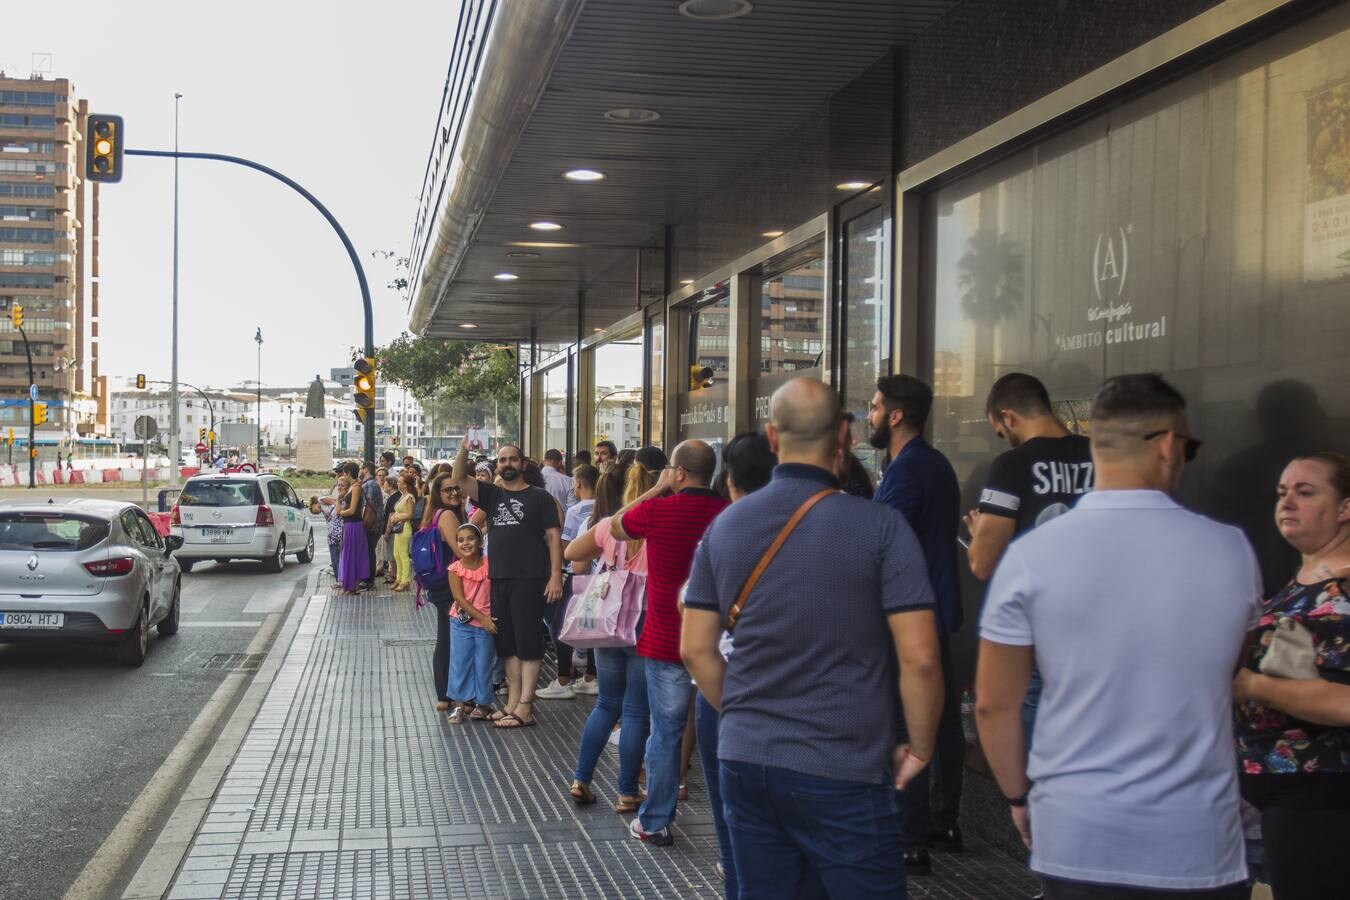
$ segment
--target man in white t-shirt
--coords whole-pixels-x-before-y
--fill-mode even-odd
[[[545,489],[556,499],[564,511],[568,510],[577,500],[573,487],[573,478],[565,472],[564,458],[561,451],[554,449],[546,451],[541,469]]]
[[[1171,497],[1200,443],[1190,435],[1183,396],[1157,374],[1109,378],[1095,398],[1091,416],[1096,485],[1074,508],[1013,542],[996,569],[982,613],[976,689],[980,742],[1031,856],[1031,868],[1043,876],[1046,900],[1134,896],[1133,891],[1179,890],[1184,896],[1239,900],[1248,896],[1233,744],[1231,682],[1246,634],[1258,621],[1261,582],[1254,554],[1240,531],[1183,509]],[[1029,761],[1019,711],[1034,661],[1045,681]]]

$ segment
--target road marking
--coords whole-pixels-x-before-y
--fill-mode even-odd
[[[232,707],[237,695],[245,689],[253,677],[253,672],[232,672],[226,676],[177,744],[87,864],[64,896],[64,900],[91,900],[105,896],[146,833],[152,829],[161,810],[193,768],[193,762],[209,741],[219,721]],[[257,631],[246,650],[250,653],[264,653],[284,618],[279,614],[266,616],[266,625]],[[264,623],[254,622],[255,627]],[[220,623],[234,625],[244,623]]]
[[[262,625],[262,621],[252,620],[245,620],[241,621],[180,621],[180,627],[216,628],[233,627],[251,627],[256,628]]]
[[[285,609],[292,591],[290,587],[268,587],[255,592],[242,610],[243,614],[254,614],[280,612]]]

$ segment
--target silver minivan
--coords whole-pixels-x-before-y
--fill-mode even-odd
[[[295,555],[299,563],[310,563],[314,554],[313,527],[307,509],[289,483],[276,475],[243,473],[213,474],[196,475],[186,482],[171,513],[170,533],[181,536],[184,544],[174,555],[183,571],[188,572],[197,561],[255,560],[264,562],[268,571],[281,572],[287,555]]]

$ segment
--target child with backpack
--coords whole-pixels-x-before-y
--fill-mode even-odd
[[[496,622],[491,616],[491,585],[486,564],[482,554],[482,534],[474,524],[463,524],[456,531],[456,547],[459,558],[449,565],[449,583],[455,606],[451,607],[450,620],[454,649],[451,657],[448,687],[449,695],[462,701],[447,715],[450,724],[459,724],[465,719],[482,720],[490,717],[494,701],[493,672],[496,662],[495,646]]]

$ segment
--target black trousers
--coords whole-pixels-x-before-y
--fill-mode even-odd
[[[905,849],[926,846],[929,834],[935,830],[944,830],[957,827],[963,781],[965,747],[956,674],[951,655],[949,636],[939,636],[941,666],[943,670],[944,700],[936,737],[936,758],[907,787],[899,807],[900,829]],[[899,728],[902,740],[908,739],[903,714]],[[939,802],[937,808],[933,810],[932,793],[937,793]]]
[[[453,602],[451,598],[441,596],[439,592],[429,598],[434,608],[437,619],[437,638],[432,660],[433,678],[437,698],[442,702],[452,699],[447,696],[451,645],[449,612]]]
[[[1211,889],[1175,891],[1134,887],[1119,885],[1106,885],[1071,881],[1041,875],[1045,900],[1249,900],[1251,889],[1246,883],[1240,883]]]
[[[376,577],[376,543],[383,534],[378,531],[367,531],[367,548],[368,570],[370,576],[366,583],[373,583]]]
[[[1345,848],[1346,837],[1350,832],[1350,809],[1308,809],[1267,806],[1262,809],[1262,832],[1265,855],[1264,872],[1276,900],[1303,900],[1345,896],[1344,891],[1350,890],[1350,855]]]

